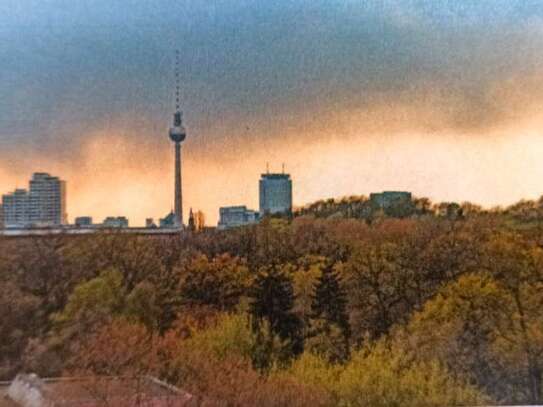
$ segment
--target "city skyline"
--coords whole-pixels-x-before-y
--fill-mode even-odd
[[[379,184],[381,177],[371,178],[372,169],[368,168],[361,176],[368,182],[359,189],[348,185],[350,168],[344,168],[341,175],[345,177],[334,184],[329,185],[331,191],[338,193],[324,193],[312,182],[311,171],[303,172],[309,166],[298,160],[291,174],[296,181],[297,186],[293,191],[293,203],[296,208],[322,199],[337,198],[353,195],[370,195],[373,191],[388,190],[411,190],[416,197],[427,197],[436,202],[448,201],[457,202],[468,201],[489,208],[496,206],[506,206],[523,199],[538,199],[543,193],[543,187],[532,181],[516,186],[520,192],[531,186],[534,192],[515,195],[504,193],[503,198],[498,200],[485,199],[484,188],[487,184],[479,183],[472,179],[457,179],[463,182],[456,184],[454,190],[443,194],[425,193],[424,185],[427,180],[440,174],[424,173],[424,162],[437,160],[430,154],[420,161],[420,172],[411,173],[413,183],[401,183]],[[171,168],[166,168],[162,174],[155,171],[147,175],[144,186],[140,181],[134,183],[120,193],[113,187],[105,189],[116,199],[108,200],[101,194],[96,194],[98,184],[86,190],[82,185],[77,185],[70,175],[61,175],[69,186],[69,197],[66,204],[69,223],[73,223],[76,216],[87,215],[100,219],[113,215],[126,215],[134,225],[143,226],[148,216],[157,219],[174,209],[174,198],[172,187],[174,164],[170,149],[163,157],[165,163],[171,162]],[[187,157],[190,153],[185,154],[183,171],[187,176],[183,186],[186,201],[184,217],[188,217],[189,206],[203,210],[210,225],[218,223],[218,207],[245,204],[249,207],[258,207],[258,181],[262,169],[256,165],[250,173],[242,165],[237,164],[238,171],[244,174],[237,187],[229,190],[220,190],[220,194],[213,194],[213,190],[204,184],[196,185],[200,198],[187,201],[193,197],[195,185],[190,183],[190,173],[201,171],[205,164],[196,165]],[[12,184],[1,184],[3,189],[0,194],[8,193],[25,185],[29,174],[22,175],[8,178],[17,181]],[[520,164],[526,173],[538,168],[530,167],[540,153],[538,149],[531,151],[519,151],[533,158]],[[443,178],[453,179],[457,170],[451,163],[441,169],[447,173]],[[117,186],[129,181],[130,173],[126,172],[117,180],[110,178],[111,185]],[[216,187],[219,180],[224,179],[224,175],[217,171],[210,184]],[[155,194],[158,199],[147,201],[139,201],[146,193]],[[461,190],[463,184],[469,184],[471,188],[472,198]],[[347,157],[354,165],[358,159],[354,151]],[[63,169],[69,174],[74,174],[70,168],[56,165],[48,167]],[[399,159],[404,158],[403,151],[395,150],[394,155]],[[503,174],[508,168],[499,168],[497,174]],[[118,158],[112,154],[109,158],[118,163]],[[315,171],[326,171],[321,167],[313,167]],[[123,165],[130,166],[130,160],[122,161]],[[484,161],[490,160],[492,155],[487,153]],[[156,185],[156,179],[164,179],[162,183]],[[459,152],[455,151],[452,155],[461,158]],[[310,199],[302,200],[302,195],[306,195]],[[499,175],[493,180],[499,184]],[[59,170],[51,170],[50,173],[59,173]],[[382,167],[378,170],[386,172],[386,168]],[[318,146],[309,150],[318,151]],[[399,172],[397,167],[390,172]],[[82,196],[87,203],[80,202]],[[410,159],[414,152],[409,150]],[[36,172],[42,172],[36,165]],[[156,200],[160,201],[161,205],[156,205]],[[372,151],[376,151],[377,147],[373,146]],[[211,198],[206,200],[206,194]]]
[[[324,198],[386,190],[408,190],[436,201],[471,201],[488,206],[509,204],[523,198],[536,199],[542,192],[543,123],[541,73],[543,66],[543,4],[515,1],[447,2],[414,1],[334,2],[274,1],[263,7],[251,1],[232,4],[162,1],[125,7],[100,0],[90,9],[81,3],[63,7],[27,0],[2,2],[0,24],[5,41],[0,88],[0,191],[1,195],[24,183],[30,173],[41,171],[59,174],[71,185],[68,212],[72,222],[75,214],[89,214],[99,219],[112,214],[123,214],[141,226],[147,216],[160,217],[172,210],[171,144],[164,136],[172,105],[172,49],[181,48],[181,98],[190,135],[183,148],[185,218],[189,205],[205,212],[211,225],[216,223],[219,206],[242,204],[256,208],[259,199],[254,186],[266,162],[285,163],[297,185],[292,198],[296,206]]]

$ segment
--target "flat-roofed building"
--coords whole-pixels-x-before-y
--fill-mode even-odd
[[[253,224],[258,222],[258,214],[256,211],[248,209],[245,205],[235,206],[221,207],[219,210],[219,216],[220,218],[218,224],[218,229],[225,229],[242,226]]]
[[[261,175],[261,178],[259,182],[259,209],[261,217],[270,214],[290,214],[292,210],[292,182],[289,174],[279,173],[267,173]]]
[[[34,173],[29,183],[29,189],[17,189],[13,192],[6,194],[2,196],[2,210],[4,219],[5,227],[52,226],[59,226],[67,223],[66,206],[66,183],[57,177],[52,176],[47,173]]]
[[[14,191],[2,196],[2,207],[4,222],[4,227],[8,228],[21,227],[26,227],[30,225],[29,210],[29,197],[27,189],[17,189]]]
[[[371,203],[380,208],[385,209],[394,205],[409,204],[412,200],[412,195],[410,192],[402,191],[386,191],[379,193],[370,193],[370,199]]]
[[[67,223],[66,205],[66,183],[58,178],[47,173],[34,173],[30,181],[29,196],[29,220],[32,225],[41,226],[55,226],[62,225]]]
[[[381,213],[389,217],[402,218],[410,216],[414,214],[416,208],[412,198],[412,194],[410,192],[402,191],[385,191],[381,193],[374,193],[370,194],[370,209],[373,214]]]
[[[92,227],[93,225],[93,218],[89,216],[81,216],[75,218],[75,222],[74,222],[77,227]]]
[[[101,225],[102,227],[107,228],[128,228],[129,224],[129,222],[127,218],[123,216],[119,216],[115,217],[114,216],[110,216],[105,218]]]

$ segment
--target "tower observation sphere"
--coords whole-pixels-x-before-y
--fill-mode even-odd
[[[182,113],[178,110],[174,115],[174,120],[173,127],[170,128],[169,133],[170,139],[174,142],[179,143],[185,140],[186,136],[185,128],[182,124]]]

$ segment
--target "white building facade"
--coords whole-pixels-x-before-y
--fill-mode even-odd
[[[62,225],[67,223],[66,205],[66,183],[58,178],[45,173],[35,173],[30,181],[29,196],[29,217],[31,225],[55,226]]]
[[[258,214],[256,211],[248,209],[245,205],[241,206],[220,207],[219,212],[220,217],[218,225],[218,229],[225,229],[242,226],[253,224],[258,222]]]
[[[35,173],[29,183],[29,190],[23,189],[17,189],[13,192],[2,196],[2,208],[5,228],[15,227],[46,226],[59,226],[67,223],[66,204],[66,186],[65,182],[56,177],[50,175],[46,173]]]

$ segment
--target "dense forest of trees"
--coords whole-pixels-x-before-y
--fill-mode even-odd
[[[363,197],[317,203],[295,212],[293,219],[265,219],[258,225],[226,231],[211,230],[172,237],[150,237],[115,234],[0,239],[0,380],[11,380],[18,371],[35,372],[42,376],[73,375],[156,375],[197,395],[205,406],[407,406],[479,405],[489,403],[541,403],[543,399],[543,253],[543,201],[524,201],[505,209],[484,210],[472,204],[433,204],[425,199],[415,200],[412,213],[365,215]]]

